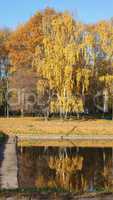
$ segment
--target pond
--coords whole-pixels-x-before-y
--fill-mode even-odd
[[[30,188],[28,187],[34,188],[32,187],[43,188],[61,188],[67,191],[76,192],[94,192],[103,190],[108,191],[112,190],[113,186],[113,152],[112,148],[96,148],[62,147],[24,147],[22,148],[18,147],[18,163],[19,169],[18,173],[19,187]]]

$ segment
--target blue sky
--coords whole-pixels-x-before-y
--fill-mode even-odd
[[[113,15],[113,0],[1,0],[0,5],[0,27],[10,27],[15,28],[15,27],[23,22],[26,22],[37,10],[41,10],[45,8],[46,7],[51,7],[61,11],[64,10],[68,10],[74,14],[74,15],[77,19],[86,23],[93,23],[103,19],[110,19]]]

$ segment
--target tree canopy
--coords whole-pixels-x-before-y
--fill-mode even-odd
[[[105,112],[104,108],[107,103],[108,110],[105,111],[109,113],[112,111],[113,103],[113,26],[112,21],[101,21],[95,24],[90,25],[81,23],[77,21],[67,12],[60,13],[48,8],[44,11],[38,12],[26,23],[21,25],[14,31],[0,31],[0,58],[7,58],[9,64],[8,73],[11,76],[8,76],[9,82],[14,83],[14,80],[18,80],[18,75],[20,81],[16,82],[16,88],[26,87],[26,83],[31,92],[31,87],[35,88],[35,93],[39,97],[44,97],[44,101],[48,108],[48,113],[58,113],[65,116],[76,113],[76,114],[85,112],[90,113],[101,112]],[[34,86],[29,84],[29,82],[33,82]],[[2,77],[2,71],[0,77],[4,78],[5,76]],[[23,70],[25,74],[23,78]],[[31,81],[35,79],[35,81]],[[25,84],[21,84],[25,82]]]

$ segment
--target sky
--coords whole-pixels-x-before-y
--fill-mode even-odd
[[[47,7],[50,7],[60,11],[68,10],[69,11],[73,14],[76,19],[85,23],[94,23],[100,20],[109,19],[113,16],[113,0],[0,0],[0,27],[2,28],[6,27],[13,28],[13,29],[20,24],[29,20],[30,17],[38,10],[42,10]]]

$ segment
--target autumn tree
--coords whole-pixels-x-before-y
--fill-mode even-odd
[[[99,85],[102,85],[103,99],[103,105],[104,103],[103,110],[104,112],[109,111],[110,107],[112,107],[113,98],[112,100],[113,90],[112,91],[113,82],[113,50],[112,52],[113,46],[113,27],[111,22],[109,21],[101,21],[95,26],[95,30],[98,35],[99,40],[98,43],[98,49],[97,53],[100,53],[100,55],[98,59],[98,62],[96,67],[98,72],[99,79],[101,82],[102,83],[98,82]]]
[[[22,88],[20,89],[28,88],[29,91],[35,90],[34,92],[38,97],[39,102],[43,102],[43,106],[39,106],[36,112],[40,112],[40,110],[45,110],[46,113],[57,113],[66,117],[72,113],[76,113],[78,117],[80,113],[84,112],[91,113],[100,112],[104,112],[108,106],[108,112],[110,112],[112,108],[112,97],[113,93],[112,89],[113,81],[113,26],[112,21],[101,21],[95,24],[86,25],[76,21],[68,12],[62,12],[64,13],[57,12],[47,7],[44,11],[35,13],[28,22],[19,26],[16,30],[11,32],[11,34],[5,31],[0,31],[0,43],[1,47],[0,52],[0,60],[1,64],[0,77],[4,75],[3,68],[4,68],[10,85],[12,88],[14,84],[16,89]],[[98,110],[98,107],[94,101],[99,92],[100,96],[98,102],[102,110]],[[21,113],[27,112],[24,104],[17,108],[21,110]],[[105,101],[105,97],[108,93],[108,100]],[[7,68],[1,67],[6,65],[11,67]],[[11,98],[15,99],[14,93]]]
[[[8,51],[6,47],[6,44],[9,38],[11,33],[10,30],[6,29],[2,29],[4,30],[0,30],[0,105],[2,108],[2,113],[6,114],[7,110],[7,101],[6,97],[7,87],[7,79],[9,67],[9,64]]]
[[[88,90],[89,84],[89,80],[91,76],[91,70],[87,68],[81,64],[81,55],[83,58],[84,50],[81,45],[78,41],[78,37],[82,29],[83,31],[83,26],[80,24],[74,21],[72,17],[68,13],[64,13],[53,17],[52,21],[50,26],[51,28],[48,34],[45,33],[43,41],[43,47],[39,48],[36,48],[35,56],[34,65],[38,72],[44,78],[48,80],[50,90],[56,97],[55,99],[51,99],[50,104],[50,112],[57,112],[67,115],[67,113],[76,112],[78,113],[83,111],[83,103],[82,94]]]
[[[7,48],[9,51],[9,57],[11,61],[13,68],[12,70],[15,70],[19,68],[20,67],[24,67],[31,68],[35,49],[37,45],[40,45],[40,41],[42,40],[42,25],[41,27],[42,20],[42,16],[40,12],[37,12],[28,22],[28,23],[20,25],[11,35],[11,36],[8,42],[7,43]]]

